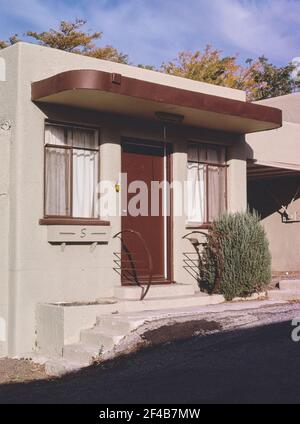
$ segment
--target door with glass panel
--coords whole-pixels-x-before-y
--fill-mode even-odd
[[[63,218],[87,218],[91,219],[99,217],[96,198],[97,185],[99,181],[99,135],[97,129],[57,124],[47,123],[45,129],[45,179],[44,202],[44,214],[46,218],[56,217]]]

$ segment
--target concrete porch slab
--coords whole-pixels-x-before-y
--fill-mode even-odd
[[[164,310],[169,310],[174,313],[183,308],[193,308],[206,307],[210,305],[217,305],[225,302],[224,296],[216,295],[209,296],[204,293],[198,293],[191,296],[146,299],[142,301],[109,299],[103,300],[99,304],[95,303],[91,304],[39,304],[36,312],[37,334],[37,352],[50,357],[61,357],[63,353],[63,349],[66,345],[78,343],[80,339],[80,331],[92,329],[100,317],[115,316],[126,313],[130,314],[154,312]],[[255,300],[264,294],[255,294],[247,300]]]
[[[272,300],[292,301],[295,301],[300,300],[300,290],[290,289],[286,289],[282,290],[272,290],[268,291],[268,298]]]
[[[125,317],[130,320],[144,321],[150,321],[163,318],[196,315],[219,313],[241,312],[249,310],[253,310],[286,303],[285,301],[248,299],[248,301],[238,301],[226,302],[215,304],[185,307],[177,308],[176,310],[172,309],[164,309],[153,311],[147,311],[127,312],[114,316],[115,319],[121,319]],[[102,319],[99,316],[97,320]]]
[[[296,301],[300,300],[300,280],[298,279],[290,279],[288,280],[281,280],[279,283],[279,289],[269,290],[267,294],[269,299],[275,300],[292,301]]]
[[[300,290],[300,280],[298,279],[292,279],[288,280],[282,280],[279,282],[279,286],[280,290]]]
[[[66,304],[62,303],[56,304],[38,304],[36,312],[37,334],[37,350],[44,354],[56,357],[61,356],[64,345],[77,343],[79,339],[81,330],[92,328],[95,324],[98,316],[114,315],[126,312],[134,312],[152,310],[158,310],[166,308],[173,308],[215,304],[224,302],[223,296],[216,295],[212,296],[203,293],[199,293],[194,295],[178,297],[146,299],[142,301],[130,300],[126,300],[106,299],[107,303],[103,302],[92,304]]]
[[[275,313],[281,312],[281,319],[286,319],[285,310],[287,303],[266,300],[262,301],[225,303],[216,305],[188,307],[176,309],[169,309],[153,311],[142,311],[99,317],[94,328],[90,330],[82,330],[80,342],[72,345],[65,346],[63,357],[45,363],[47,374],[58,376],[81,368],[126,354],[134,351],[142,346],[163,343],[173,339],[190,337],[197,335],[211,334],[216,332],[262,325],[268,323]]]
[[[187,296],[191,296],[195,294],[195,289],[193,285],[187,284],[159,284],[151,286],[146,299],[166,298]],[[117,299],[124,300],[139,300],[141,296],[142,291],[140,287],[136,286],[119,286],[114,288],[114,294]]]

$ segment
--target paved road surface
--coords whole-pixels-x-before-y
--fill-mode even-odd
[[[146,349],[130,356],[112,361],[104,365],[91,368],[55,381],[41,381],[25,384],[15,384],[0,387],[0,403],[145,403],[258,403],[262,402],[275,403],[300,403],[300,343],[291,342],[291,321],[254,328],[193,338]]]

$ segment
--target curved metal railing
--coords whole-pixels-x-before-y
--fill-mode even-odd
[[[122,272],[126,271],[127,275],[131,276],[135,284],[141,288],[141,296],[140,300],[144,300],[148,293],[152,282],[153,274],[153,262],[151,254],[149,249],[145,240],[139,232],[131,229],[124,229],[116,234],[113,238],[119,238],[121,241],[122,250],[120,259],[120,263],[121,277],[122,279]],[[147,257],[148,267],[148,280],[146,284],[142,284],[139,280],[137,269],[138,269],[136,265],[139,262],[135,260],[134,255],[130,250],[126,244],[123,236],[125,233],[134,235],[140,240],[142,244]],[[122,260],[122,253],[126,254],[128,258],[127,262]],[[129,264],[129,268],[125,268],[122,266],[124,262]]]
[[[215,294],[219,290],[221,283],[221,279],[224,267],[224,262],[220,254],[220,248],[218,243],[212,243],[211,247],[214,257],[215,262],[216,274],[213,291],[212,290],[212,294]],[[207,246],[208,241],[204,242],[200,242],[197,237],[189,237],[195,234],[199,234],[203,236],[207,239],[211,236],[208,233],[201,231],[196,230],[189,233],[182,237],[182,238],[190,241],[195,250],[197,254],[198,260],[199,273],[200,273],[200,269],[203,265],[203,261],[202,256],[200,249],[201,245],[203,247]]]

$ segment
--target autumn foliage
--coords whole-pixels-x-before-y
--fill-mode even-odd
[[[297,84],[292,78],[291,74],[294,69],[293,65],[289,64],[279,67],[271,63],[263,56],[254,60],[249,59],[243,64],[239,63],[237,55],[229,56],[223,56],[221,51],[209,45],[202,51],[181,51],[174,60],[164,63],[158,69],[154,66],[139,64],[141,68],[158,71],[173,75],[222,86],[239,89],[246,91],[248,100],[252,101],[291,93],[295,89]],[[25,35],[41,45],[50,47],[74,53],[125,64],[129,63],[128,55],[121,52],[111,45],[98,46],[98,42],[102,39],[102,32],[94,32],[84,31],[86,21],[78,19],[73,22],[61,21],[57,29],[50,29],[40,33],[29,30]],[[0,50],[20,41],[16,33],[7,41],[0,40]]]
[[[291,73],[294,69],[292,65],[288,65],[283,67],[277,67],[269,62],[265,57],[260,57],[255,60],[248,59],[244,65],[238,64],[238,56],[222,56],[222,52],[208,45],[203,52],[199,51],[194,52],[188,51],[179,52],[178,57],[172,61],[162,64],[162,71],[166,73],[191,79],[232,88],[240,89],[246,91],[248,100],[259,100],[263,98],[271,97],[291,93],[294,87],[294,82],[291,77]]]
[[[99,47],[94,43],[102,38],[102,32],[92,32],[92,33],[84,31],[83,28],[86,24],[86,21],[78,19],[73,22],[61,21],[58,29],[51,29],[40,33],[32,31],[27,31],[26,36],[32,38],[41,45],[66,51],[102,59],[110,60],[115,62],[124,63],[128,63],[128,56],[120,52],[115,48],[109,45],[103,47]],[[20,41],[16,35],[11,37],[8,42],[2,41],[0,39],[0,48],[4,48],[17,42]]]

